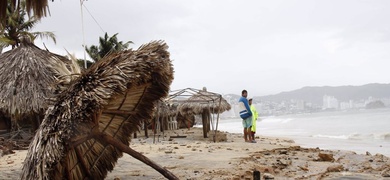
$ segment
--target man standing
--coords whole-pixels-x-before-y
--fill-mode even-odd
[[[239,100],[239,112],[240,116],[243,120],[242,122],[243,126],[244,130],[243,128],[245,142],[254,142],[251,136],[252,117],[252,113],[247,99],[247,92],[248,91],[244,90],[242,91],[242,95]]]
[[[251,97],[249,100],[249,104],[252,114],[252,119],[251,134],[252,140],[255,141],[255,137],[257,122],[256,124],[258,117],[258,113],[255,107],[252,103],[253,99]]]

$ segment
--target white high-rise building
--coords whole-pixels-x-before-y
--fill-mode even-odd
[[[323,109],[338,109],[339,107],[339,103],[337,99],[333,96],[324,95],[323,98]]]
[[[297,100],[296,104],[297,110],[305,110],[305,101],[301,100]]]

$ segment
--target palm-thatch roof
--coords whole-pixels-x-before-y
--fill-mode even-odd
[[[199,90],[191,88],[184,89],[186,90],[184,91],[189,92],[193,95],[186,100],[185,100],[178,106],[178,110],[182,115],[189,114],[201,114],[206,110],[210,111],[210,113],[217,114],[231,109],[231,105],[219,94],[211,92],[209,92],[204,88],[203,90]]]
[[[173,68],[169,57],[168,46],[163,42],[159,41],[143,45],[137,51],[129,50],[109,55],[94,65],[78,78],[71,83],[69,88],[58,97],[57,103],[47,111],[44,119],[30,146],[22,171],[21,179],[104,179],[109,171],[113,170],[115,164],[125,150],[132,151],[128,148],[131,135],[140,128],[141,123],[152,118],[155,102],[167,95],[173,78]]]
[[[47,15],[48,7],[48,0],[24,0],[26,3],[26,9],[29,15],[33,14],[35,17],[40,18]],[[21,0],[4,0],[0,1],[0,22],[4,23],[7,17],[6,15],[8,4],[9,2],[14,8],[11,10],[17,10],[15,9],[20,8],[20,3],[23,1]],[[55,0],[51,0],[53,1]],[[32,14],[31,12],[32,10]]]
[[[30,43],[26,43],[12,50],[6,52],[0,55],[0,110],[9,115],[23,116],[35,113],[43,113],[48,108],[48,99],[53,97],[56,83],[61,76],[72,74],[72,69],[65,68],[73,63],[70,60],[62,56],[54,54],[46,50],[42,50]]]

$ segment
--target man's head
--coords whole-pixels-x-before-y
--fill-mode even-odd
[[[249,101],[249,105],[252,105],[252,100],[254,99],[250,98],[249,97],[248,103]]]
[[[247,96],[247,91],[246,90],[242,90],[242,96],[246,98]]]

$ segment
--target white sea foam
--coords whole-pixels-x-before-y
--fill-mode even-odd
[[[323,138],[338,139],[347,139],[350,137],[346,135],[328,135],[316,134],[318,135],[313,135],[310,137],[319,138]]]
[[[318,138],[323,138],[336,139],[355,140],[379,140],[390,141],[390,133],[384,133],[370,134],[366,134],[352,133],[354,134],[344,135],[332,135],[320,134],[312,135],[309,137]]]
[[[288,123],[294,120],[293,118],[280,118],[272,117],[269,117],[265,118],[260,118],[262,119],[261,121],[265,123]]]
[[[374,139],[376,139],[381,140],[390,141],[390,133],[381,133],[379,134],[373,134]]]
[[[390,120],[389,122],[390,112],[388,108],[381,110],[369,110],[354,112],[329,112],[298,115],[272,116],[259,118],[263,120],[257,122],[257,134],[261,135],[283,137],[291,138],[297,143],[307,147],[316,147],[332,149],[340,149],[356,151],[362,153],[369,151],[372,153],[381,153],[390,156]],[[242,122],[238,117],[237,119],[221,120],[217,129],[237,133],[242,133]]]

